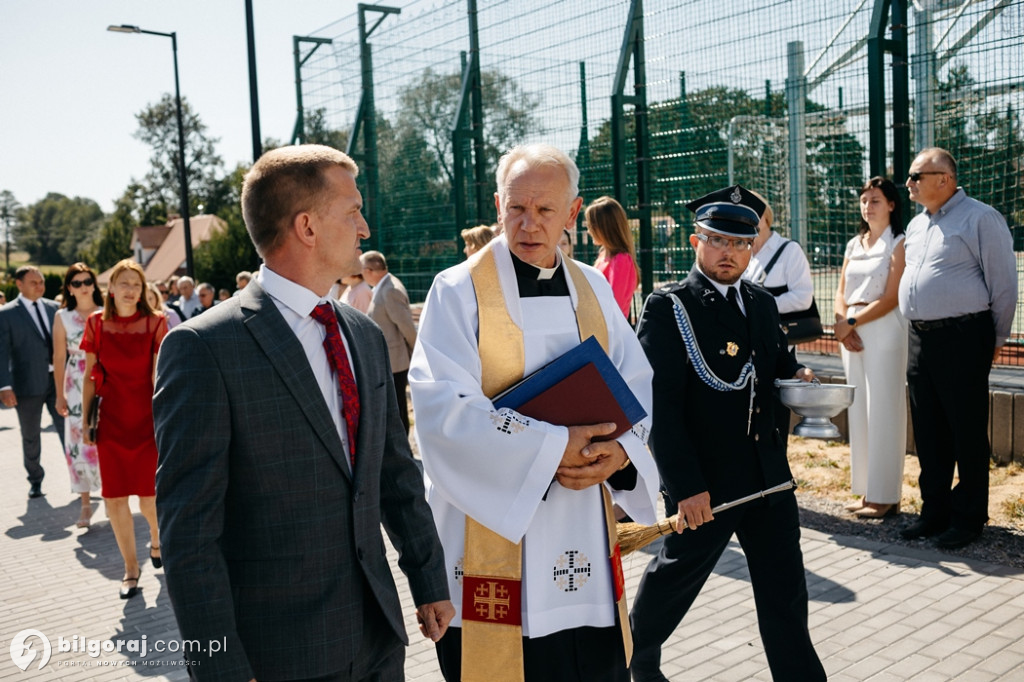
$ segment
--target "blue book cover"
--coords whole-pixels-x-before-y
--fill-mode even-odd
[[[627,429],[647,416],[646,412],[595,338],[591,336],[580,344],[541,368],[500,394],[493,399],[494,406],[499,409],[505,407],[516,409],[532,401],[574,375],[582,376],[581,370],[592,363],[609,394],[629,422]],[[604,396],[593,393],[573,395],[571,399],[583,404],[592,404],[601,402]],[[580,423],[596,423],[602,420],[598,419]],[[543,416],[527,414],[539,418]]]

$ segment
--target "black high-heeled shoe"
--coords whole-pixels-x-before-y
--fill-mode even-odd
[[[125,600],[132,598],[140,592],[140,588],[138,586],[139,579],[141,578],[141,569],[139,575],[133,578],[124,578],[121,582],[121,587],[119,594],[120,599]],[[125,583],[134,583],[134,585],[130,587],[125,587]]]
[[[162,556],[154,556],[153,551],[160,551],[160,547],[151,547],[150,550],[149,555],[152,565],[155,569],[160,569],[162,566]]]

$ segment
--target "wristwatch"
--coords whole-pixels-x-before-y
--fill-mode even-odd
[[[855,326],[857,322],[856,318],[851,316],[846,319],[846,321],[851,327]]]

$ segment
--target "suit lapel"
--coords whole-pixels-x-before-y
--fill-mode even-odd
[[[724,296],[703,276],[693,269],[687,279],[687,283],[695,297],[708,312],[714,316],[716,322],[730,332],[741,338],[748,334],[748,325],[750,305],[748,296],[743,295],[743,303],[748,312],[748,316],[744,317],[737,314]]]
[[[29,308],[30,304],[27,300],[16,302],[16,307],[19,309],[24,321],[34,333],[41,343],[46,344],[46,340],[39,328],[38,322],[34,318],[34,313]],[[50,319],[52,329],[52,316]],[[43,306],[44,310],[47,307]]]
[[[274,368],[315,432],[339,467],[349,476],[349,468],[344,459],[344,447],[312,371],[303,348],[268,294],[253,280],[240,294],[244,324],[263,351],[270,365]]]

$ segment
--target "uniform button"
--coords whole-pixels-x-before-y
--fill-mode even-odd
[[[755,413],[760,414],[761,410],[760,407],[756,407],[755,409]]]
[[[755,441],[759,441],[759,434],[755,434],[754,439]],[[361,553],[360,556],[361,558]]]

